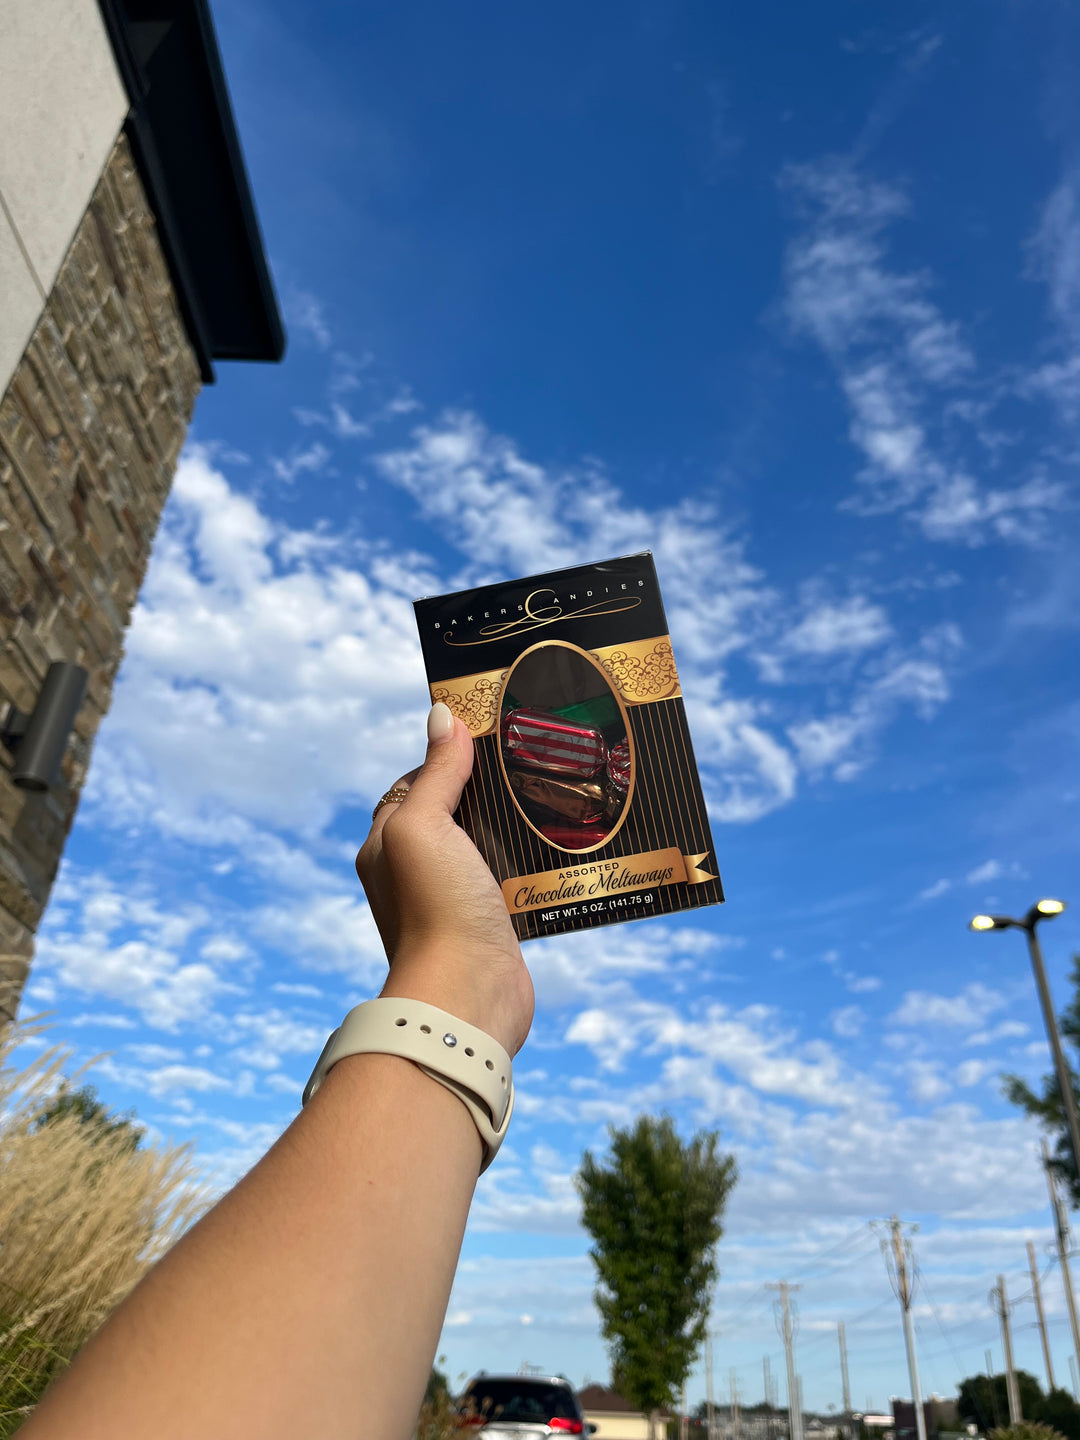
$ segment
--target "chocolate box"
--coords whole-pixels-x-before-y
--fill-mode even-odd
[[[495,874],[521,940],[720,903],[724,898],[652,555],[644,553],[417,601],[415,609],[432,701],[442,701],[469,726],[476,745],[475,765],[457,816]]]

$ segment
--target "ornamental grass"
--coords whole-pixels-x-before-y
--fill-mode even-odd
[[[43,1034],[45,1026],[32,1022],[8,1028],[0,1037],[0,1437],[12,1436],[53,1378],[61,1372],[147,1270],[205,1209],[209,1198],[192,1160],[190,1145],[162,1147],[147,1143],[132,1121],[108,1116],[102,1107],[91,1119],[76,1109],[55,1113],[57,1094],[70,1093],[72,1079],[82,1078],[96,1061],[69,1076],[63,1072],[71,1052],[54,1045],[18,1069],[12,1062],[16,1047]]]

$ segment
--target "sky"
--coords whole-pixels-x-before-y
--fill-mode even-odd
[[[667,1111],[685,1135],[714,1128],[737,1159],[711,1323],[719,1394],[761,1399],[765,1355],[784,1399],[782,1352],[766,1283],[800,1284],[797,1343],[807,1405],[842,1403],[835,1323],[847,1324],[853,1403],[878,1407],[908,1392],[900,1315],[870,1221],[897,1214],[918,1227],[915,1323],[924,1390],[949,1395],[962,1375],[1002,1361],[998,1324],[986,1298],[1000,1271],[1013,1297],[1017,1363],[1042,1376],[1025,1243],[1032,1239],[1044,1273],[1057,1379],[1069,1382],[1067,1332],[1036,1129],[1001,1098],[1001,1075],[1049,1068],[1044,1034],[1021,936],[971,933],[977,909],[1025,910],[1040,894],[1079,903],[1043,930],[1051,987],[1065,1003],[1071,951],[1080,950],[1077,697],[1080,417],[1080,15],[1057,0],[547,5],[219,1],[213,7],[228,78],[290,343],[281,366],[225,365],[201,398],[129,634],[112,706],[40,938],[24,1013],[51,1012],[50,1038],[81,1060],[106,1052],[95,1073],[104,1099],[136,1110],[153,1136],[189,1141],[218,1187],[244,1173],[295,1114],[311,1065],[345,1009],[376,993],[385,972],[374,928],[352,869],[372,804],[418,758],[428,706],[411,602],[419,596],[649,548],[655,553],[728,902],[719,908],[531,943],[525,949],[539,1001],[532,1037],[516,1062],[517,1109],[506,1145],[479,1185],[439,1353],[452,1377],[527,1363],[566,1373],[576,1384],[609,1376],[572,1176],[585,1149],[603,1153],[609,1124]]]

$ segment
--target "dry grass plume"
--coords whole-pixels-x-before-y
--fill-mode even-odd
[[[71,1053],[56,1045],[20,1068],[13,1067],[13,1050],[26,1038],[39,1036],[45,1027],[30,1021],[0,1034],[0,1436],[13,1435],[50,1380],[67,1364],[147,1270],[206,1207],[209,1200],[187,1147],[135,1145],[130,1125],[111,1131],[72,1112],[41,1122],[59,1088],[86,1074],[85,1066],[73,1077],[63,1072]]]

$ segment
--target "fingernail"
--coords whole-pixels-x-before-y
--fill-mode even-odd
[[[427,722],[427,734],[429,743],[437,743],[450,737],[454,729],[454,717],[448,706],[441,702],[437,702],[430,711]]]

